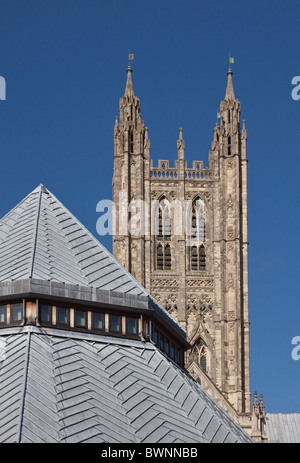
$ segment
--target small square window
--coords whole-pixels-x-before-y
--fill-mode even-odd
[[[105,331],[105,314],[103,313],[93,313],[92,316],[92,328],[95,330]]]
[[[4,306],[0,306],[0,324],[4,324],[7,323],[7,309],[6,305]]]
[[[51,305],[41,304],[39,308],[39,319],[41,323],[47,323],[52,324],[52,307]]]
[[[110,331],[115,332],[121,332],[122,328],[121,320],[121,316],[115,315],[110,315]]]
[[[138,335],[138,328],[139,320],[138,318],[128,317],[126,319],[126,330],[127,334],[132,335]]]
[[[22,305],[21,303],[19,304],[12,304],[10,310],[10,318],[12,323],[20,323],[22,320]]]
[[[69,325],[70,323],[70,309],[68,308],[61,307],[57,307],[57,324],[60,325]]]
[[[87,312],[78,310],[76,310],[75,313],[75,326],[78,327],[83,328],[87,328]]]

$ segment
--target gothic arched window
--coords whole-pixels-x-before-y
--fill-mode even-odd
[[[193,271],[206,271],[206,256],[205,247],[203,243],[205,242],[205,233],[206,235],[205,225],[204,202],[198,197],[193,201],[191,210],[190,223],[190,246],[188,247],[189,269]]]
[[[170,239],[171,241],[171,221],[170,206],[168,200],[163,197],[159,203],[156,219],[157,230],[156,241],[156,264],[157,270],[170,270],[172,265]]]
[[[191,352],[192,354],[193,361],[195,361],[201,368],[204,372],[207,372],[207,349],[205,344],[202,338],[198,338],[196,342],[194,344]]]
[[[158,239],[161,240],[170,240],[171,238],[171,222],[170,209],[170,205],[167,199],[163,198],[160,202],[159,204],[158,213]]]

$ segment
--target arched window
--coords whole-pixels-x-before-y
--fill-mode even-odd
[[[169,202],[166,198],[162,198],[159,203],[158,209],[156,217],[157,222],[156,223],[157,229],[156,234],[156,264],[157,270],[171,270],[172,265],[171,250],[171,244],[169,243],[171,239],[171,221],[170,206]]]
[[[161,240],[170,240],[171,238],[171,224],[170,205],[167,199],[163,198],[160,202],[159,204],[158,213],[158,239]]]
[[[198,197],[194,199],[192,204],[190,220],[190,245],[188,251],[189,269],[193,271],[206,271],[206,259],[205,246],[204,246],[206,230],[205,227],[205,219],[204,202]]]
[[[201,368],[204,372],[207,372],[207,349],[205,344],[202,338],[198,338],[196,342],[194,344],[192,350],[193,361],[195,361]]]

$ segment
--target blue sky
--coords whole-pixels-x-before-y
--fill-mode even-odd
[[[140,98],[142,116],[148,126],[153,160],[166,159],[175,160],[178,128],[183,127],[188,166],[193,159],[204,160],[206,167],[219,105],[225,94],[229,54],[235,58],[233,79],[236,98],[240,100],[248,134],[249,280],[250,291],[251,389],[263,394],[267,412],[300,412],[299,380],[300,376],[300,362],[291,359],[292,338],[300,335],[299,286],[299,176],[300,162],[299,143],[300,101],[291,99],[292,77],[300,75],[299,42],[300,3],[293,0],[280,1],[192,0],[139,0],[0,0],[0,75],[6,79],[7,101],[0,101],[1,170],[0,195],[0,217],[42,182],[53,193],[96,235],[96,204],[102,199],[111,198],[114,117],[118,114],[118,105],[125,88],[128,48],[135,55],[133,77],[135,93]],[[111,250],[111,238],[105,237],[100,240]]]

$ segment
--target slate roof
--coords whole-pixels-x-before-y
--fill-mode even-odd
[[[0,443],[48,442],[69,443],[74,442],[141,443],[251,442],[250,437],[187,373],[163,354],[149,341],[118,338],[53,328],[26,325],[17,327],[1,327],[0,335]],[[82,302],[87,301],[141,310],[152,310],[185,340],[185,331],[51,193],[41,185],[30,194],[0,221],[0,300],[11,299],[21,295],[43,294],[53,298],[72,298]]]
[[[40,185],[0,221],[0,253],[1,257],[0,272],[0,281],[33,278],[89,286],[132,294],[147,295],[146,290],[138,283],[73,215],[67,210],[59,200],[42,185]]]
[[[266,416],[267,418],[266,431],[269,443],[300,443],[300,413],[267,413]]]
[[[105,292],[118,296],[124,295],[124,299],[147,298],[149,309],[155,311],[174,330],[185,340],[186,334],[182,328],[169,314],[146,290],[108,251],[53,194],[41,184],[13,209],[0,220],[0,295],[5,295],[5,291],[9,288],[8,282],[23,282],[27,284],[28,280],[39,282],[50,282],[50,287],[55,287],[55,283],[62,283],[66,285],[79,286],[87,298],[88,290],[92,295],[94,300],[103,298]],[[8,289],[8,295],[13,290]]]
[[[45,442],[50,443],[94,442],[125,443],[168,443],[251,442],[250,438],[202,388],[183,370],[161,353],[152,343],[103,337],[85,333],[73,333],[30,326],[0,329],[0,442],[13,443]]]

